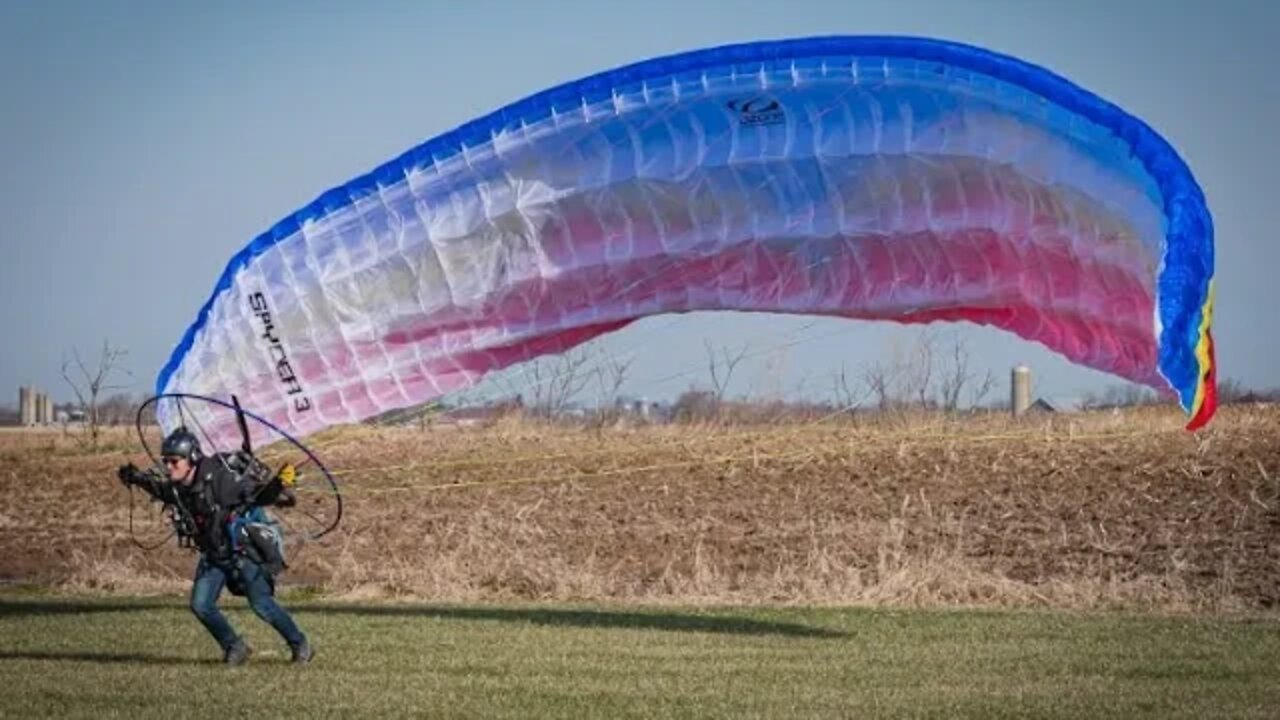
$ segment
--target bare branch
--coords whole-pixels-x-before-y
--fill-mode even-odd
[[[893,389],[897,374],[892,367],[886,367],[877,361],[863,371],[863,380],[867,387],[870,394],[875,398],[879,409],[888,410],[894,403],[894,396]]]
[[[597,367],[596,376],[600,386],[600,409],[611,408],[615,405],[621,388],[625,381],[630,367],[635,358],[623,361],[615,357],[609,357],[603,365]]]
[[[78,384],[72,380],[68,371],[69,362],[64,358],[61,368],[61,373],[64,379],[68,384],[76,395],[79,405],[83,408],[87,408],[89,404],[82,392]]]
[[[943,407],[947,412],[954,412],[959,408],[966,388],[969,388],[969,406],[978,406],[994,387],[995,379],[989,368],[980,378],[971,368],[972,355],[964,338],[957,334],[951,341],[949,355],[949,363],[944,369],[944,374],[940,383],[940,390]]]
[[[555,416],[564,410],[591,380],[592,373],[584,372],[584,367],[590,358],[589,353],[584,352],[567,352],[552,359],[539,359],[531,362],[526,373],[528,380],[526,386],[531,392],[531,408],[534,413],[549,416]]]
[[[833,381],[835,397],[841,411],[852,413],[858,409],[872,392],[870,389],[859,395],[852,390],[845,365],[842,363],[839,371],[833,373]]]
[[[749,348],[749,344],[744,344],[736,354],[730,354],[728,348],[722,348],[723,364],[717,360],[714,350],[709,341],[705,341],[708,357],[711,379],[717,402],[722,402],[735,368],[745,357]],[[723,378],[718,369],[723,367]]]
[[[952,343],[951,352],[951,364],[941,383],[941,389],[943,408],[950,413],[958,408],[964,387],[972,379],[969,369],[970,355],[962,339],[957,337]]]
[[[99,399],[104,392],[123,389],[129,386],[112,384],[109,380],[113,372],[119,372],[130,375],[127,370],[117,365],[127,352],[119,348],[112,348],[108,340],[104,339],[97,367],[91,368],[85,364],[77,349],[73,348],[72,353],[76,368],[84,378],[83,383],[74,381],[69,370],[70,362],[64,358],[62,365],[62,375],[75,394],[82,408],[86,412],[90,442],[95,449],[100,435],[100,406]]]
[[[589,374],[582,372],[583,368],[589,360],[590,356],[586,352],[574,353],[570,352],[559,357],[560,370],[551,380],[551,391],[549,397],[550,405],[548,409],[553,415],[558,414],[583,390],[590,380]]]
[[[937,340],[936,333],[932,328],[924,327],[920,332],[907,363],[907,374],[904,380],[903,393],[905,397],[914,399],[921,408],[928,406],[933,373]]]
[[[995,383],[995,378],[991,370],[988,368],[982,380],[976,384],[970,394],[970,402],[972,406],[979,406],[993,388]]]

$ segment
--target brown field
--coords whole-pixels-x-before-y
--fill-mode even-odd
[[[344,597],[409,596],[437,601],[529,599],[662,603],[768,603],[1121,607],[1174,612],[1251,612],[1275,609],[1280,585],[1280,407],[1224,407],[1210,429],[1194,435],[1182,430],[1183,416],[1164,409],[1043,417],[1016,423],[1002,417],[953,420],[925,417],[741,427],[703,426],[557,428],[509,418],[484,429],[343,427],[311,441],[341,480],[347,510],[338,532],[298,550],[284,583]],[[99,452],[85,452],[58,431],[0,431],[0,579],[77,591],[141,592],[183,591],[194,560],[171,541],[160,550],[143,553],[129,539],[129,496],[113,476],[118,464],[145,459],[126,430],[113,428]],[[139,513],[138,538],[152,543],[165,535],[153,514]]]

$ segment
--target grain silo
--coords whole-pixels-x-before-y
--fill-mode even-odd
[[[20,424],[25,427],[33,425],[35,421],[34,394],[31,388],[26,386],[19,387],[19,404]]]
[[[1024,365],[1019,365],[1013,368],[1011,376],[1011,404],[1012,412],[1015,417],[1023,415],[1031,404],[1031,390],[1032,380],[1030,368]]]

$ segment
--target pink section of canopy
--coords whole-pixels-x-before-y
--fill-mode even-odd
[[[1093,200],[1032,181],[1005,168],[954,161],[946,163],[913,159],[896,165],[883,162],[832,186],[838,196],[825,201],[855,220],[818,227],[816,217],[797,214],[759,234],[750,236],[751,216],[769,200],[766,194],[707,195],[695,177],[682,184],[638,183],[561,196],[540,206],[522,208],[543,270],[523,279],[486,284],[482,295],[429,312],[398,317],[373,340],[328,342],[316,350],[298,352],[291,361],[301,377],[326,379],[309,384],[318,418],[371,417],[388,408],[420,403],[468,387],[485,374],[544,354],[561,352],[649,315],[709,310],[760,311],[908,322],[963,320],[998,327],[1043,344],[1072,361],[1159,387],[1153,299],[1153,259],[1125,222]],[[255,403],[274,421],[288,423],[274,377],[266,377],[248,390],[272,401]],[[395,358],[388,372],[362,373],[360,369]],[[728,227],[718,238],[708,227]]]

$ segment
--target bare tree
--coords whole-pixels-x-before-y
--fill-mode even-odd
[[[132,423],[140,403],[134,400],[133,396],[128,393],[116,393],[99,403],[99,422],[104,425],[115,426]]]
[[[839,371],[833,372],[833,388],[836,401],[841,412],[853,413],[859,408],[869,395],[870,391],[859,394],[854,392],[851,386],[846,367],[843,362]]]
[[[980,405],[995,386],[995,376],[991,370],[987,369],[982,379],[972,385],[970,393],[970,405],[976,407]]]
[[[1158,397],[1150,389],[1135,383],[1128,383],[1121,386],[1119,392],[1121,399],[1120,404],[1123,406],[1140,406],[1154,403]]]
[[[1263,394],[1253,392],[1242,382],[1234,378],[1223,378],[1217,381],[1217,399],[1220,404],[1227,404],[1248,401],[1259,397]]]
[[[72,350],[74,368],[82,379],[73,379],[72,374],[72,361],[64,358],[61,369],[63,377],[75,393],[81,408],[85,410],[90,446],[96,450],[100,435],[100,414],[99,399],[104,393],[124,389],[126,385],[112,384],[111,379],[112,374],[117,371],[129,375],[128,371],[117,365],[127,352],[119,348],[112,348],[108,340],[104,339],[101,352],[96,366],[90,368],[82,359],[77,349]]]
[[[141,421],[144,426],[153,426],[158,425],[157,407],[157,403],[153,403],[142,409],[142,414]],[[139,405],[133,408],[130,418],[130,422],[135,422],[138,418]],[[143,402],[146,402],[144,397]]]
[[[965,341],[957,335],[950,346],[950,362],[940,383],[940,391],[944,410],[952,412],[958,409],[965,388],[970,387],[969,400],[971,405],[978,405],[992,389],[994,385],[994,377],[989,368],[980,379],[971,368],[971,354]]]
[[[583,371],[590,356],[585,352],[567,352],[545,363],[540,359],[535,361],[530,365],[528,375],[530,388],[532,392],[532,406],[535,413],[542,413],[548,416],[557,416],[580,393],[590,380],[590,374]]]
[[[1158,396],[1142,386],[1135,383],[1125,383],[1117,385],[1108,386],[1100,396],[1094,392],[1086,393],[1084,397],[1083,406],[1089,409],[1099,409],[1127,407],[1149,404],[1158,400]]]
[[[902,392],[905,399],[914,400],[922,409],[930,405],[930,393],[932,385],[936,351],[938,341],[936,332],[931,328],[922,328],[905,363]]]
[[[748,345],[744,344],[736,354],[731,354],[727,347],[721,349],[723,361],[718,361],[715,352],[708,340],[705,344],[708,356],[710,376],[717,403],[722,402],[736,367],[743,360],[747,353]]]
[[[597,366],[595,374],[600,388],[599,403],[600,409],[610,409],[615,405],[621,388],[625,381],[631,364],[634,358],[624,361],[616,357],[607,357],[601,364]]]
[[[719,404],[716,400],[713,392],[705,390],[700,390],[691,387],[677,398],[672,407],[672,418],[679,422],[690,423],[698,423],[710,421],[719,416]]]
[[[863,379],[868,389],[869,394],[874,397],[878,408],[883,411],[890,409],[895,401],[894,388],[896,384],[897,373],[894,366],[887,366],[877,362],[866,368],[863,372]]]

